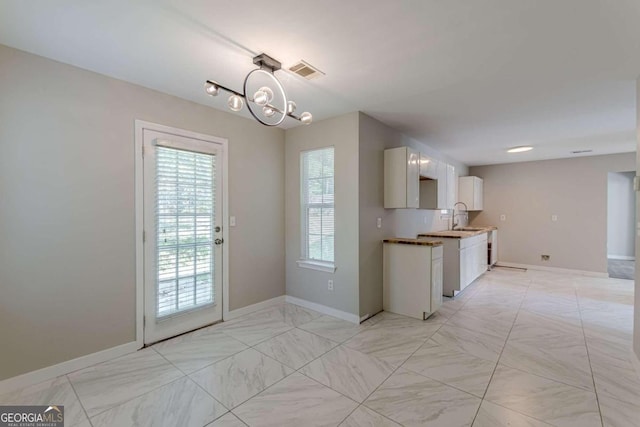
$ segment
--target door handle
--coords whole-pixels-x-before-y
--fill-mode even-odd
[[[223,239],[217,238],[214,241],[214,243],[217,245],[221,245],[223,243]]]

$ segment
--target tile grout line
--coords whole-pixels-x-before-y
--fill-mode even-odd
[[[362,403],[357,401],[341,392],[323,384],[313,378],[310,377],[300,370],[317,360],[323,356],[341,346],[343,346],[349,350],[354,351],[388,364],[390,364],[375,356],[367,354],[355,349],[353,349],[345,345],[345,343],[360,333],[360,331],[354,335],[346,339],[330,350],[326,352],[299,368],[296,372],[297,372],[325,387],[357,403],[357,407],[347,415],[338,425],[342,424],[351,414],[361,406],[365,406],[366,408],[395,423],[398,423],[364,405],[364,402],[385,382],[401,367],[404,362],[397,367],[369,394],[364,398]],[[440,327],[433,332],[429,337],[425,339],[419,347],[415,351],[411,353],[407,359],[411,357],[416,352],[445,324],[440,322]],[[365,327],[366,330],[385,320],[383,318],[381,321],[369,326]]]
[[[511,327],[508,333],[501,351],[496,362],[496,364],[485,389],[485,391],[481,399],[481,402],[472,421],[471,425],[473,425],[478,415],[483,402],[485,401],[485,398],[499,364],[503,353],[507,345],[510,336],[516,323],[517,319],[519,315],[527,295],[533,279],[529,279],[529,283],[524,294],[524,296],[521,301],[518,308],[517,313],[514,319]]]
[[[290,324],[291,328],[287,330],[260,341],[252,345],[250,345],[240,340],[221,330],[225,335],[247,346],[247,348],[208,365],[189,374],[184,375],[197,385],[201,389],[224,407],[228,412],[233,414],[237,418],[244,424],[246,424],[233,410],[239,407],[255,397],[279,383],[298,371],[276,360],[260,351],[254,347],[262,343],[287,333],[294,329],[300,329]],[[207,368],[217,363],[230,358],[248,349],[252,349],[264,356],[287,368],[292,369],[291,373],[284,376],[284,377],[249,397],[232,408],[228,408],[220,402],[206,390],[191,378],[190,375]],[[166,360],[177,369],[184,374],[184,372],[163,356],[159,351],[152,347],[154,351]],[[305,323],[309,323],[322,316],[319,316]],[[256,313],[250,313],[245,316],[249,316]],[[335,345],[330,351],[337,347]],[[211,423],[220,418],[220,416],[213,421]],[[227,413],[220,415],[222,417]],[[314,381],[312,378],[306,377]],[[328,351],[322,354],[325,355]],[[330,390],[334,390],[329,387]]]
[[[108,411],[138,398],[152,392],[157,390],[165,386],[173,383],[184,377],[184,373],[183,376],[172,380],[164,384],[158,386],[148,391],[141,394],[135,396],[125,401],[112,406],[97,413],[91,417],[95,417]],[[65,374],[65,376],[71,385],[83,409],[87,414],[87,418],[91,419],[88,415],[84,406],[80,400],[79,396],[76,391],[72,381],[68,376],[70,374]],[[116,360],[123,357],[128,356],[126,355],[124,356],[120,356],[110,360],[93,365],[92,366],[75,371],[76,372],[106,363]],[[159,353],[153,349],[153,350],[157,355]],[[181,374],[183,372],[176,368]],[[137,353],[130,353],[135,355]],[[162,355],[160,355],[163,359]],[[93,423],[89,422],[93,425]]]
[[[604,426],[604,422],[597,389],[590,355],[589,346],[587,343],[587,339],[586,334],[584,328],[584,323],[582,317],[582,312],[581,307],[580,300],[577,289],[577,285],[574,285],[574,291],[578,306],[578,311],[580,318],[580,323],[586,351],[593,384],[594,392],[598,409],[598,412],[600,417],[601,425]]]
[[[410,358],[434,335],[443,326],[446,322],[439,324],[440,326],[424,340],[421,345],[409,355],[405,361],[400,364],[368,395],[363,400],[357,407],[342,420],[338,426],[345,422],[347,418],[361,406],[363,406],[386,419],[387,419],[397,424],[402,425],[394,420],[370,408],[363,403],[376,392],[379,388],[383,384],[401,368],[404,364]],[[345,345],[345,347],[351,350],[361,353],[378,360],[383,360],[375,356],[367,354],[351,348]],[[349,340],[354,337],[352,337],[340,344],[340,346],[345,344]],[[367,328],[372,327],[381,322],[385,320],[383,318],[381,321]]]
[[[507,365],[504,365],[512,369],[533,376],[568,386],[576,389],[581,390],[586,392],[589,391],[573,385],[566,384],[555,379],[551,379],[537,374],[530,373],[521,369],[517,368],[513,368]],[[541,422],[544,424],[551,425],[545,421],[532,416],[527,414],[525,414],[519,411],[494,402],[488,401],[490,403],[501,407],[524,416]],[[534,279],[531,279],[531,284],[533,284]],[[519,308],[518,315],[521,310]],[[527,311],[526,308],[522,310]],[[525,297],[528,293],[528,290]]]
[[[260,341],[252,346],[226,333],[224,334],[228,336],[243,344],[248,346],[248,348],[244,349],[239,352],[222,359],[193,372],[192,374],[206,368],[211,366],[217,363],[230,358],[246,350],[251,349],[257,352],[261,355],[270,359],[274,361],[280,365],[292,370],[292,372],[286,375],[282,378],[249,397],[243,401],[239,403],[232,408],[228,408],[220,402],[206,390],[205,390],[196,382],[189,375],[185,375],[192,381],[202,389],[215,400],[219,402],[223,407],[229,411],[227,413],[231,413],[237,418],[244,424],[247,425],[241,417],[236,414],[233,410],[237,408],[266,391],[277,384],[278,384],[298,371],[288,366],[265,354],[254,347],[262,343],[287,333],[298,327],[290,325],[288,325],[292,327],[287,330]],[[250,313],[245,316],[247,316],[254,313]],[[310,322],[314,320],[313,318]]]
[[[75,395],[77,400],[81,407],[90,425],[93,426],[93,424],[84,406],[81,401],[77,392],[73,384],[66,374],[64,376],[71,388]]]
[[[423,341],[421,345],[408,356],[405,361],[400,364],[370,393],[363,400],[361,404],[362,405],[378,414],[378,412],[363,404],[383,385],[383,384],[401,368],[403,367],[404,363],[410,358],[434,335],[446,324],[442,322],[439,327]],[[368,355],[369,356],[379,360],[377,357]],[[341,423],[345,421],[348,416],[340,422]],[[389,418],[381,414],[385,418]],[[401,424],[393,420],[392,420],[398,424]],[[353,350],[356,351],[358,350]]]
[[[165,385],[173,384],[172,383],[181,379],[186,378],[194,384],[198,388],[211,397],[215,401],[217,402],[228,411],[217,417],[209,423],[207,425],[211,424],[221,417],[230,412],[228,408],[220,402],[206,390],[192,378],[172,362],[159,352],[155,349],[154,349],[159,355],[178,370],[184,374],[184,376],[170,383]],[[230,357],[239,353],[239,352],[220,360],[219,361],[225,360]],[[210,365],[205,366],[203,369],[216,363],[216,361]]]
[[[457,312],[460,311],[473,296],[472,296],[467,299],[462,306],[451,313],[444,322],[438,324],[441,325],[429,335],[416,350],[415,350],[400,364],[362,401],[359,405],[340,422],[339,426],[343,424],[359,407],[363,406],[367,409],[397,424],[402,426],[402,424],[384,415],[365,405],[366,400],[372,396],[383,384],[401,368],[402,368],[412,373],[455,389],[475,397],[477,397],[467,392],[463,391],[434,379],[425,376],[414,372],[404,367],[404,364],[430,340]],[[352,338],[352,337],[339,344],[342,345]],[[376,359],[382,360],[372,355],[367,355]],[[360,351],[344,346],[351,350]],[[371,327],[375,326],[375,324],[370,326]]]
[[[158,390],[163,387],[167,386],[176,382],[184,378],[185,376],[177,378],[166,383],[158,386],[148,391],[141,394],[135,396],[127,400],[112,406],[97,413],[92,416],[96,417],[99,415],[103,414],[108,411],[119,407],[134,400]]]

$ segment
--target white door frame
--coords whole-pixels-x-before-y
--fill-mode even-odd
[[[222,234],[224,242],[222,246],[223,268],[222,289],[223,297],[222,316],[223,320],[229,315],[229,236],[228,211],[229,207],[228,176],[228,140],[224,138],[211,136],[190,131],[140,120],[135,120],[135,209],[135,235],[136,257],[136,341],[138,348],[144,347],[144,244],[143,240],[144,222],[144,209],[143,152],[143,130],[145,129],[167,133],[189,138],[193,138],[208,141],[222,145],[222,158],[223,162],[222,179],[223,203],[222,218]]]

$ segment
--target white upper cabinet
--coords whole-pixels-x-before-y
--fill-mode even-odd
[[[469,211],[479,211],[483,210],[483,181],[481,178],[473,176],[459,177],[459,201],[465,203]]]
[[[420,178],[437,179],[438,177],[438,160],[429,157],[423,154],[420,154]]]
[[[418,208],[420,189],[419,185],[420,175],[420,154],[414,149],[407,147],[401,147],[385,150],[384,157],[384,208]]]
[[[433,179],[424,179],[420,181],[420,209],[452,209],[457,200],[457,180],[455,166],[446,163],[442,161],[437,161],[436,173]]]
[[[447,165],[446,174],[447,195],[446,198],[446,209],[453,209],[455,204],[457,201],[457,192],[458,188],[457,177],[454,165]]]

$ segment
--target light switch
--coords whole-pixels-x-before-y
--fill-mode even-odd
[[[556,215],[552,215],[551,218],[552,221],[555,222],[558,220],[558,216]]]
[[[501,214],[500,217],[500,221],[506,221],[506,214]]]
[[[236,217],[234,216],[230,216],[230,225],[231,227],[235,227],[236,225]]]
[[[377,227],[378,229],[382,228],[382,218],[377,218]]]

